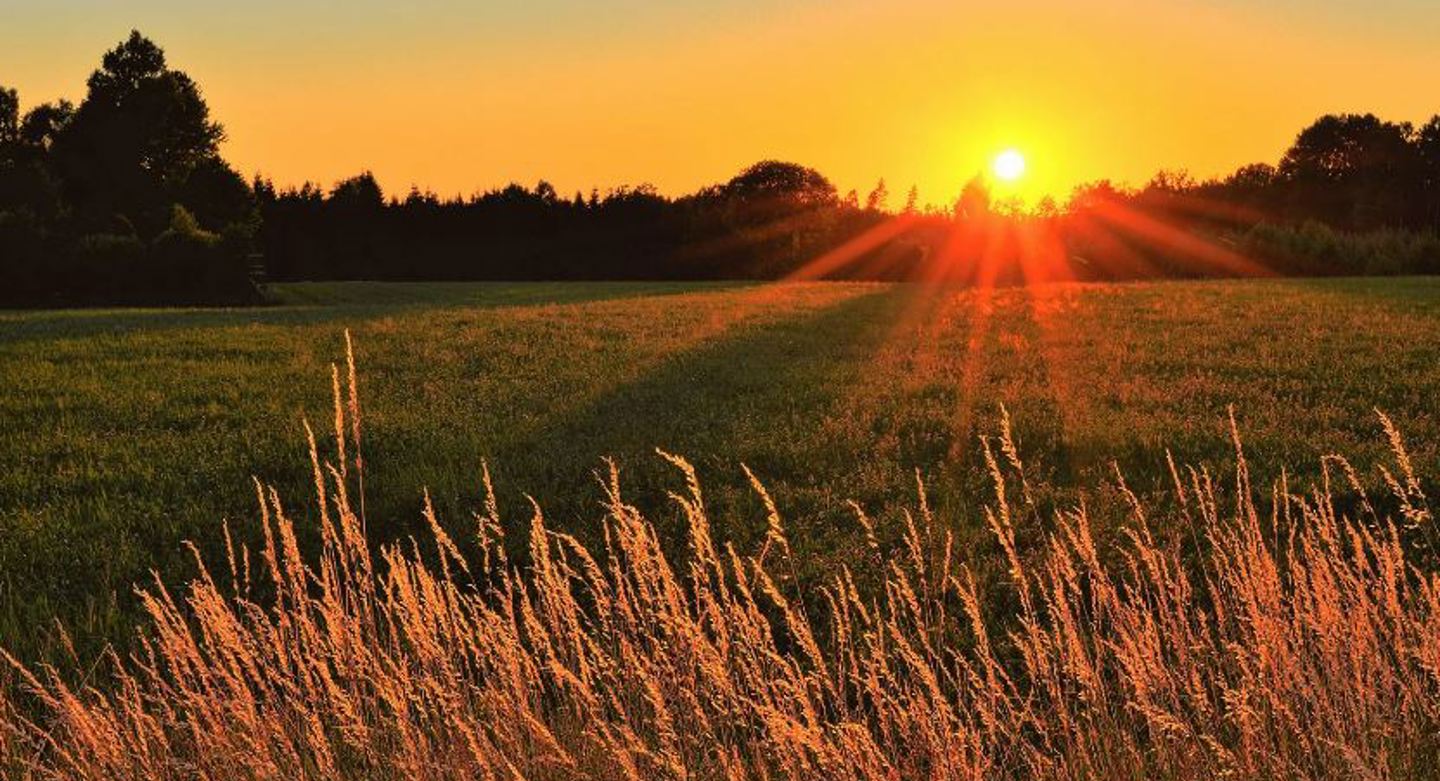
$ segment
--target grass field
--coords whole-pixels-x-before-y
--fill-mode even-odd
[[[656,446],[691,458],[702,477],[717,536],[753,549],[764,534],[764,514],[740,469],[742,461],[767,483],[784,513],[800,566],[820,572],[863,539],[846,499],[881,515],[914,498],[916,468],[925,476],[932,504],[979,556],[990,550],[977,506],[988,498],[978,436],[997,431],[1003,402],[1037,484],[1103,504],[1113,460],[1143,497],[1169,481],[1164,455],[1222,467],[1232,459],[1226,408],[1232,404],[1260,482],[1284,465],[1313,477],[1324,453],[1345,453],[1371,478],[1386,445],[1373,407],[1391,414],[1427,476],[1440,456],[1435,389],[1440,387],[1440,279],[1170,283],[947,292],[866,284],[772,286],[611,284],[309,284],[277,287],[278,306],[253,310],[27,312],[0,314],[0,642],[31,651],[50,616],[62,615],[84,635],[113,636],[127,621],[130,587],[153,567],[172,579],[192,572],[182,539],[217,554],[222,518],[249,540],[258,535],[252,474],[273,483],[299,506],[311,480],[301,421],[307,415],[320,435],[330,430],[331,362],[343,359],[344,328],[354,332],[364,409],[369,532],[385,540],[420,529],[421,488],[426,487],[459,538],[478,503],[481,460],[490,463],[504,516],[523,527],[531,494],[545,507],[550,523],[593,541],[600,528],[602,491],[591,475],[608,455],[619,462],[630,500],[651,511],[662,530],[680,523],[664,492],[679,487],[674,471],[653,453]]]

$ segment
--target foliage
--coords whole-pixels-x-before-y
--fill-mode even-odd
[[[254,303],[258,294],[247,274],[236,274],[252,245],[228,244],[223,253],[198,238],[198,229],[240,237],[254,233],[255,204],[248,185],[218,154],[223,128],[211,120],[198,86],[184,73],[167,67],[164,53],[153,42],[135,32],[103,57],[101,66],[89,77],[86,97],[77,108],[65,102],[35,106],[21,118],[14,90],[0,90],[0,216],[13,230],[0,230],[0,252],[8,262],[0,268],[0,305],[45,306],[103,303]],[[177,207],[196,218],[196,230],[177,235],[169,227]]]
[[[802,208],[834,205],[837,196],[834,186],[822,175],[813,169],[787,162],[768,160],[754,164],[732,178],[721,190],[724,197],[744,203],[759,203],[766,206],[775,206],[777,201],[783,207]]]
[[[1270,265],[1302,270],[1312,274],[1369,275],[1430,274],[1440,273],[1440,235],[1433,231],[1420,232],[1386,229],[1363,233],[1339,232],[1322,223],[1307,222],[1297,226],[1262,223],[1252,228],[1241,237],[1242,249],[1253,256],[1270,259]]]
[[[186,74],[168,68],[162,50],[135,31],[128,39],[103,56],[102,67],[89,76],[87,96],[57,137],[50,155],[65,184],[66,194],[82,224],[107,224],[114,214],[124,214],[147,238],[155,235],[165,225],[166,211],[180,188],[202,163],[218,159],[217,143],[224,137],[221,127],[209,119],[208,109],[193,81]]]

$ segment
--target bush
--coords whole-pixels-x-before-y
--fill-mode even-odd
[[[70,240],[47,235],[29,212],[0,212],[0,304],[27,307],[111,305],[182,305],[205,304],[232,305],[260,303],[260,293],[249,277],[246,256],[252,236],[248,225],[231,226],[222,235],[204,231],[182,206],[173,207],[170,227],[148,244],[139,238],[124,218],[117,218],[110,232],[84,234]]]
[[[1400,229],[1383,229],[1362,233],[1338,231],[1324,224],[1312,221],[1298,225],[1258,224],[1242,235],[1241,244],[1244,251],[1265,261],[1281,273],[1333,275],[1391,275],[1440,273],[1440,236],[1432,231],[1412,231]]]
[[[44,254],[45,235],[39,222],[31,211],[0,211],[0,304],[6,303],[23,304],[44,290],[44,281],[40,274],[41,260]]]
[[[260,294],[248,275],[245,256],[245,242],[239,234],[230,231],[224,236],[201,229],[197,221],[183,206],[174,205],[170,227],[155,238],[150,250],[150,259],[146,265],[145,284],[161,301],[169,303],[245,304],[257,302]]]
[[[107,234],[84,235],[77,239],[70,254],[70,263],[62,265],[53,272],[54,280],[53,289],[65,299],[75,303],[132,303],[144,298],[143,273],[146,262],[146,247],[135,235]]]

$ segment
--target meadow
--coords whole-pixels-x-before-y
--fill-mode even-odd
[[[980,510],[991,495],[980,438],[999,432],[1003,404],[1035,485],[1052,507],[1081,498],[1101,508],[1122,501],[1114,479],[1117,466],[1138,496],[1158,502],[1171,482],[1166,456],[1224,471],[1234,465],[1228,414],[1232,407],[1260,483],[1287,474],[1300,481],[1318,477],[1322,455],[1344,453],[1372,486],[1388,448],[1374,409],[1386,411],[1406,435],[1416,463],[1429,468],[1440,454],[1434,391],[1440,384],[1440,284],[1432,278],[1181,282],[1056,286],[978,291],[839,282],[785,285],[316,283],[275,286],[275,306],[238,310],[103,310],[0,313],[0,643],[25,657],[54,656],[53,617],[63,619],[84,651],[125,635],[136,613],[132,588],[154,569],[172,584],[194,574],[186,539],[211,557],[222,555],[224,519],[238,540],[260,539],[252,475],[294,499],[302,547],[317,547],[303,420],[309,419],[324,449],[333,446],[331,364],[344,357],[344,331],[353,333],[365,412],[366,497],[371,539],[385,542],[423,531],[422,488],[461,540],[481,497],[481,461],[490,468],[502,516],[524,529],[533,495],[552,524],[593,545],[602,541],[603,458],[614,458],[632,500],[678,545],[683,521],[665,494],[680,485],[656,447],[689,458],[703,481],[716,537],[750,550],[766,538],[765,514],[741,467],[761,478],[785,516],[800,581],[830,572],[865,540],[848,500],[877,515],[895,543],[899,508],[915,500],[917,470],[936,515],[949,519],[963,549],[984,573],[999,560]],[[523,532],[509,542],[517,555],[526,550]]]

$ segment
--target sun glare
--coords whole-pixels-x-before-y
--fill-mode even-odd
[[[1008,149],[997,155],[992,164],[993,172],[998,179],[1008,182],[1016,181],[1024,175],[1026,167],[1025,159],[1019,151],[1012,149]]]

